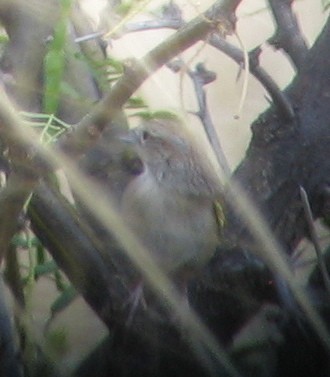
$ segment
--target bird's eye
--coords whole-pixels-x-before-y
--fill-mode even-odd
[[[151,135],[150,134],[148,131],[144,130],[142,133],[141,137],[142,141],[145,141],[150,138]]]

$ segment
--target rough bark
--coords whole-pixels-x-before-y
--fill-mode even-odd
[[[276,235],[287,248],[290,253],[298,243],[306,234],[306,224],[299,195],[299,185],[304,186],[310,198],[315,218],[325,216],[329,169],[329,144],[330,136],[329,131],[330,115],[328,109],[327,99],[329,95],[330,84],[328,59],[329,53],[326,47],[329,42],[330,34],[330,25],[328,21],[322,33],[314,45],[309,51],[301,70],[292,83],[286,90],[287,95],[295,111],[295,118],[289,122],[279,116],[273,108],[262,114],[252,125],[253,136],[245,158],[240,165],[234,175],[239,180],[246,191],[253,200],[263,211]]]

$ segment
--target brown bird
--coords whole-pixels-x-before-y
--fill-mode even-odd
[[[121,208],[124,220],[128,226],[141,241],[162,270],[172,278],[180,290],[185,291],[187,280],[198,272],[211,258],[219,241],[219,226],[223,221],[223,214],[218,204],[221,197],[221,186],[212,166],[187,132],[178,121],[166,119],[149,121],[130,131],[125,140],[131,143],[142,163],[141,172],[135,176],[127,186],[123,194]]]

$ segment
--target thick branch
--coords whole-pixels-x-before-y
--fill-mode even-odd
[[[292,10],[292,6],[293,0],[268,0],[273,13],[277,26],[276,34],[270,39],[269,43],[273,45],[277,48],[282,48],[288,55],[297,69],[300,70],[305,60],[308,50],[307,45],[298,24],[297,18],[296,17]]]
[[[38,2],[27,8],[21,0],[10,2],[3,2],[0,6],[0,17],[11,40],[5,50],[1,60],[1,67],[5,78],[12,77],[5,82],[6,89],[19,105],[28,111],[40,111],[40,96],[41,88],[40,75],[42,68],[45,51],[45,41],[51,30],[57,16],[56,6],[50,1],[47,7],[42,6],[44,2],[40,2],[38,12],[34,12],[37,8]],[[0,131],[2,140],[6,142],[10,152],[9,156],[12,166],[12,172],[5,187],[2,191],[0,197],[0,219],[6,219],[0,223],[0,245],[1,249],[0,260],[5,254],[9,243],[17,228],[17,219],[31,191],[37,183],[36,172],[31,163],[30,155],[32,150],[31,144],[27,143],[17,129],[21,122],[10,102],[3,93],[0,103],[0,118],[1,122]]]
[[[330,138],[329,129],[330,117],[328,109],[328,96],[330,85],[330,79],[328,74],[330,57],[328,46],[330,42],[330,22],[329,19],[317,41],[310,51],[300,72],[286,92],[297,114],[296,120],[292,122],[284,122],[272,108],[260,116],[252,125],[253,137],[245,159],[237,170],[235,175],[246,189],[250,197],[254,199],[267,215],[271,225],[283,243],[292,251],[298,241],[305,235],[307,230],[299,193],[299,186],[303,184],[311,201],[314,216],[322,215],[323,202],[324,198],[322,192],[327,185],[330,169],[329,142]]]
[[[11,320],[10,314],[7,310],[6,304],[5,291],[2,276],[0,276],[0,350],[1,348],[0,357],[0,376],[3,377],[9,376],[14,377],[24,377],[23,368],[21,360],[19,360],[18,355],[18,351],[15,343]]]
[[[9,178],[7,183],[0,193],[0,262],[6,253],[10,242],[17,229],[17,225],[18,217],[31,191],[37,183],[37,177],[35,169],[30,165],[31,159],[27,157],[32,146],[22,136],[17,130],[22,124],[20,119],[17,115],[12,105],[3,93],[0,102],[0,137],[5,140],[10,147],[10,157],[12,161],[13,169],[12,173]]]
[[[113,307],[121,303],[124,295],[123,291],[123,287],[115,274],[111,273],[109,269],[110,265],[103,260],[88,236],[88,232],[83,232],[77,217],[72,208],[54,191],[47,188],[45,184],[40,184],[31,200],[29,215],[32,221],[34,230],[43,244],[51,251],[54,259],[67,275],[76,288],[84,297],[88,303],[110,329],[116,320],[113,316],[116,312]],[[48,213],[48,218],[47,222],[38,214],[44,214]]]

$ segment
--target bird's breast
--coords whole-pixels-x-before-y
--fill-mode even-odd
[[[177,190],[165,188],[146,174],[140,174],[127,188],[123,196],[122,209],[124,220],[161,267],[167,272],[173,272],[185,267],[199,268],[213,255],[217,242],[217,226],[213,211],[213,204],[210,198],[205,198],[194,195],[184,195]]]

